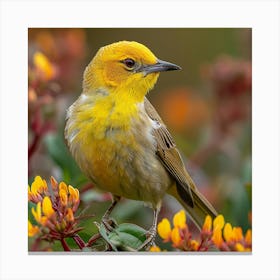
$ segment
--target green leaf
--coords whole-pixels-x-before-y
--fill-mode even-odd
[[[145,242],[146,238],[146,230],[134,224],[124,223],[122,224],[121,224],[111,232],[107,230],[103,224],[100,225],[99,231],[101,235],[111,246],[114,251],[134,251],[138,248]]]
[[[114,251],[118,251],[114,244],[112,243],[111,242],[109,236],[110,233],[108,231],[105,227],[103,223],[100,224],[102,225],[98,225],[97,223],[94,223],[98,226],[99,232],[106,242],[109,243]]]
[[[137,238],[141,241],[144,242],[146,239],[146,230],[139,226],[134,224],[128,223],[123,223],[122,225],[121,223],[117,229],[120,232],[125,232]]]

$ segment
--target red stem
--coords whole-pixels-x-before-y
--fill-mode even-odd
[[[95,234],[95,235],[91,237],[86,245],[86,247],[90,247],[93,243],[101,237],[100,233],[99,233]]]
[[[81,249],[83,249],[86,245],[84,241],[82,239],[77,233],[73,238],[76,243],[79,247]]]
[[[63,247],[64,251],[71,251],[71,250],[66,241],[63,237],[61,240],[60,240]]]

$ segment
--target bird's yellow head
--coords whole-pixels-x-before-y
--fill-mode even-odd
[[[83,92],[88,94],[93,93],[98,89],[114,94],[121,92],[126,92],[127,95],[133,96],[139,101],[144,98],[147,92],[153,88],[159,76],[159,72],[173,70],[178,70],[181,68],[174,64],[157,59],[155,55],[145,46],[139,43],[131,41],[120,41],[100,48],[99,50],[86,69],[84,73]]]

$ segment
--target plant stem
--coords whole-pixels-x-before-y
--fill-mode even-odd
[[[63,237],[61,240],[60,240],[63,247],[64,251],[71,251],[71,250],[66,241]]]
[[[73,238],[77,245],[78,245],[80,249],[83,249],[86,245],[82,238],[77,234],[73,237]]]
[[[100,238],[101,238],[101,237],[100,233],[98,233],[96,234],[91,237],[86,245],[86,247],[90,247],[94,242]]]

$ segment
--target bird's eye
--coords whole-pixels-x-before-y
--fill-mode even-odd
[[[136,62],[132,59],[130,58],[126,58],[128,59],[123,60],[123,62],[127,68],[133,69],[132,68],[134,67],[135,63]]]

